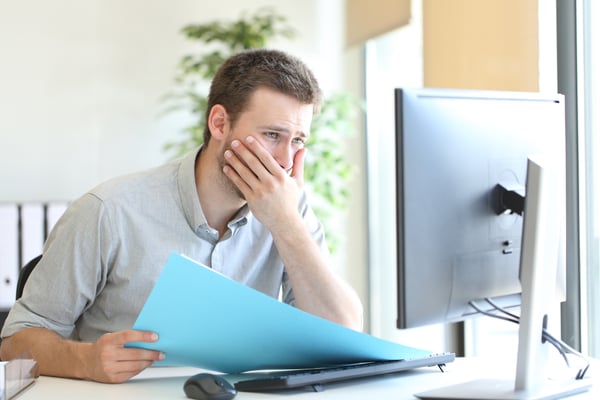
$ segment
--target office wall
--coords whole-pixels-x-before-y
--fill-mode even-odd
[[[161,115],[165,105],[160,100],[173,85],[176,63],[182,55],[195,48],[177,32],[186,24],[239,16],[243,10],[254,10],[263,5],[276,5],[276,9],[288,17],[299,32],[298,39],[273,44],[303,57],[316,72],[326,90],[338,88],[342,31],[339,8],[341,2],[307,1],[299,8],[295,1],[227,0],[211,3],[210,7],[198,0],[85,0],[25,0],[16,2],[0,0],[0,88],[0,200],[23,200],[72,199],[100,181],[119,174],[158,164],[166,159],[161,146],[167,141],[174,139],[187,121],[185,115]]]
[[[428,87],[440,87],[529,91],[539,91],[539,33],[538,0],[452,0],[423,0],[424,85]]]

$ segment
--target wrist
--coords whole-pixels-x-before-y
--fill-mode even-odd
[[[71,370],[70,374],[73,378],[87,380],[95,380],[95,369],[94,344],[89,342],[81,342],[69,341],[67,344],[70,355],[68,359],[72,360],[72,365],[66,366]]]

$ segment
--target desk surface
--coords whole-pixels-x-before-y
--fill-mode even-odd
[[[478,359],[467,359],[459,358],[446,367],[446,372],[442,373],[436,368],[423,368],[386,376],[369,378],[324,385],[323,392],[314,392],[308,389],[271,393],[261,393],[239,392],[236,398],[240,400],[285,398],[304,399],[342,399],[346,400],[361,399],[416,399],[412,394],[481,378],[511,378],[511,368],[498,368],[497,364]],[[110,400],[123,398],[140,399],[186,399],[182,389],[183,384],[188,377],[202,371],[195,368],[171,367],[156,367],[147,370],[126,383],[113,385],[84,381],[46,377],[40,377],[37,382],[17,397],[16,400],[49,399],[81,399],[96,400],[103,399]],[[600,380],[597,371],[598,364],[593,364],[589,372],[590,378],[595,382],[590,391],[576,397],[580,399],[600,399]]]

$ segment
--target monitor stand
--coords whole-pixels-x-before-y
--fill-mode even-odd
[[[542,338],[542,331],[547,325],[547,318],[551,305],[556,304],[556,278],[558,268],[564,265],[564,254],[560,249],[564,244],[563,235],[565,220],[563,199],[564,181],[550,161],[529,156],[527,166],[527,176],[520,270],[521,292],[521,312],[519,328],[519,339],[515,380],[478,380],[418,394],[415,395],[422,399],[516,399],[523,400],[556,399],[588,390],[591,386],[591,379],[577,379],[551,380],[547,378],[548,354],[551,345]]]
[[[542,400],[559,399],[589,390],[591,383],[590,379],[561,381],[555,381],[549,380],[543,385],[542,389],[534,391],[520,390],[515,390],[515,384],[513,380],[480,379],[416,394],[414,395],[423,400],[439,400],[443,399],[454,400],[465,400],[469,399],[490,400]]]

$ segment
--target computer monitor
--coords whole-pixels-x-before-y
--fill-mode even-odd
[[[517,307],[521,304],[519,276],[523,219],[522,215],[528,157],[534,154],[547,157],[564,172],[565,158],[565,129],[563,96],[554,94],[422,88],[418,89],[396,89],[396,150],[397,228],[398,328],[408,328],[437,323],[461,321],[477,313],[468,302],[479,302],[479,307],[491,308],[482,299],[491,298],[504,308]],[[559,285],[564,285],[564,251],[559,261]]]
[[[591,384],[585,381],[548,382],[545,375],[550,344],[541,339],[552,304],[564,299],[565,263],[565,133],[563,96],[559,95],[462,90],[396,89],[397,158],[398,327],[403,328],[435,323],[461,321],[477,313],[490,305],[484,299],[492,299],[503,308],[520,307],[519,343],[515,379],[506,381],[480,380],[417,394],[421,399],[550,399],[587,390]]]

